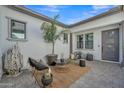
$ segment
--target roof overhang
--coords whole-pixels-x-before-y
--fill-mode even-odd
[[[115,14],[113,13],[117,13],[121,11],[124,11],[124,6],[122,5],[119,6],[114,8],[113,8],[110,10],[101,14],[95,16],[87,19],[85,20],[83,20],[74,24],[70,25],[67,25],[58,21],[57,24],[58,25],[65,28],[71,28],[79,25],[84,24],[88,22],[93,21],[100,18],[110,15]],[[31,10],[21,5],[22,6],[16,5],[8,5],[7,7],[12,9],[23,13],[34,17],[37,18],[38,18],[45,21],[50,22],[52,22],[53,19],[48,17],[49,16],[46,16],[44,15]]]
[[[37,12],[31,10],[21,5],[22,6],[18,5],[7,5],[8,8],[15,10],[20,12],[34,17],[40,19],[44,21],[51,22],[52,22],[53,19],[46,16]],[[58,21],[57,20],[57,25],[61,26],[62,27],[66,27],[68,26],[64,24]]]
[[[74,24],[68,26],[69,28],[74,27],[79,25],[84,24],[88,22],[93,21],[100,18],[114,14],[119,12],[123,10],[124,8],[124,6],[123,5],[113,8],[110,10],[101,14],[95,16],[87,19],[85,20],[83,20]]]

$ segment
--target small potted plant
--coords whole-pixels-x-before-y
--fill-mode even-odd
[[[53,76],[51,72],[51,69],[49,68],[48,72],[44,73],[41,80],[44,88],[49,85],[53,82]]]
[[[61,55],[60,61],[62,65],[66,62],[65,61],[63,53]]]

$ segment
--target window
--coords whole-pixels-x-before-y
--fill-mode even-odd
[[[64,33],[63,36],[64,43],[68,43],[68,34],[66,33]]]
[[[26,39],[26,23],[18,21],[11,19],[11,32],[10,30],[11,34],[10,32],[10,38],[13,39],[19,40]]]
[[[85,34],[85,48],[88,49],[93,49],[93,33],[87,33],[89,34]]]
[[[83,48],[83,34],[81,35],[77,35],[77,48],[80,49],[78,48]]]

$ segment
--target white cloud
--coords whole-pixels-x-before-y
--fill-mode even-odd
[[[93,12],[92,14],[93,11],[88,11],[90,12],[83,12],[83,16],[87,17],[86,18],[94,16]]]
[[[69,18],[63,23],[70,24],[68,25],[79,22],[80,21],[84,19],[80,17],[77,18]]]
[[[94,11],[87,11],[86,13],[86,11],[82,13],[83,19],[81,20],[86,19],[92,17],[98,13],[100,12],[96,10],[92,10]]]
[[[58,13],[61,9],[65,9],[66,8],[70,6],[68,6],[56,5],[48,5],[43,8],[39,8],[40,10],[45,11],[54,12]]]
[[[112,7],[112,6],[114,7],[117,5],[114,6],[115,5],[110,6],[111,5],[93,5],[93,9],[95,10],[108,9]]]
[[[110,7],[106,5],[105,5],[94,5],[93,8],[94,10],[105,9]]]
[[[56,9],[57,8],[60,6],[54,5],[47,5],[47,7]]]
[[[82,12],[82,17],[72,18],[71,18],[67,20],[66,19],[66,24],[72,24],[78,22],[82,20],[84,20],[88,18],[92,17],[97,14],[102,10],[100,9],[106,9],[104,10],[109,9],[113,6],[103,5],[96,5],[92,6],[93,8],[94,9],[90,11],[86,11]]]
[[[111,8],[116,6],[112,5],[93,5],[91,11],[82,11],[82,13],[80,13],[80,17],[72,18],[66,18],[68,19],[64,20],[64,23],[68,24],[72,24],[80,21],[94,16],[100,13],[106,11],[104,10],[109,10]],[[37,7],[38,10],[52,12],[58,14],[60,11],[65,10],[69,7],[71,7],[71,6],[57,5],[46,5],[48,6],[41,7]]]
[[[59,12],[59,10],[58,9],[54,9],[44,8],[40,10],[44,11],[55,12]]]
[[[89,11],[89,13],[94,14],[100,12],[97,10],[92,10],[94,11]]]
[[[108,10],[113,7],[117,7],[114,5],[109,6],[111,5],[93,5],[92,8],[93,6],[93,10],[81,13],[84,14],[82,15],[87,17],[85,18],[93,17],[93,16],[98,14],[102,12],[101,11],[105,10],[103,11]]]
[[[59,12],[58,6],[51,5],[50,7],[50,5],[43,8],[40,8],[40,10],[44,11],[55,12]]]

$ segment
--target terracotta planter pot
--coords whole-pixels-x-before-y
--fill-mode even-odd
[[[55,66],[57,61],[58,55],[54,54],[51,54],[46,56],[47,57],[48,65]]]

